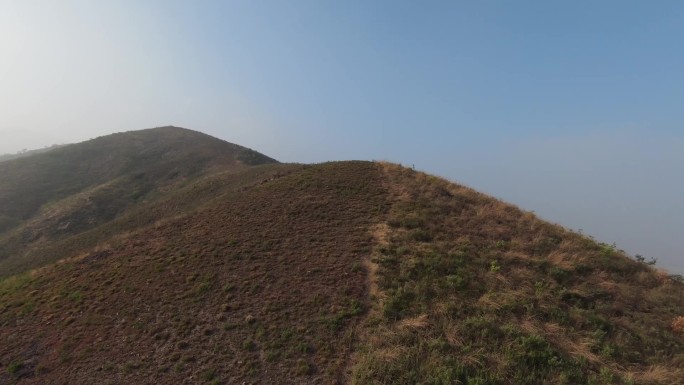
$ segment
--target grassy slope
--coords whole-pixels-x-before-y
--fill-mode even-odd
[[[391,165],[385,166],[393,203],[388,224],[377,226],[375,233],[378,244],[372,264],[375,305],[366,323],[367,330],[354,373],[355,384],[681,384],[684,377],[684,336],[672,334],[672,320],[684,314],[683,287],[666,275],[630,259],[614,248],[540,220],[531,214],[473,191],[421,173]]]
[[[251,150],[197,132],[174,127],[159,128],[115,134],[33,155],[28,157],[0,163],[0,277],[14,273],[52,261],[54,256],[43,259],[30,255],[44,247],[51,247],[57,242],[67,241],[73,236],[96,228],[109,222],[143,203],[156,200],[164,194],[218,169],[240,171],[251,165],[276,162]]]
[[[92,230],[75,239],[78,245],[101,245],[76,258],[0,282],[0,383],[90,383],[95,377],[105,383],[240,383],[480,384],[679,384],[684,375],[684,336],[672,334],[671,321],[684,313],[683,286],[649,267],[631,260],[614,248],[540,220],[533,215],[466,188],[397,166],[352,161],[312,166],[272,165],[208,176],[151,205],[110,222],[102,233]],[[68,250],[66,242],[56,250]]]
[[[13,154],[0,154],[0,162],[31,156],[42,153],[50,151],[59,148],[65,145],[60,145],[56,144],[51,146],[40,149],[30,150],[24,150],[20,152]]]
[[[16,276],[0,282],[0,383],[17,381],[28,384],[61,383],[79,384],[106,383],[334,383],[344,382],[356,324],[366,307],[365,274],[360,262],[372,249],[371,226],[380,221],[388,206],[378,165],[365,162],[347,162],[310,166],[269,165],[283,173],[234,190],[233,182],[194,194],[217,197],[178,217],[170,217],[120,239],[79,258],[64,261],[30,274]],[[218,176],[206,185],[222,184]]]
[[[190,182],[178,185],[177,190],[155,197],[148,202],[133,205],[113,219],[74,234],[59,235],[53,232],[51,237],[31,244],[25,252],[14,254],[0,262],[0,277],[8,276],[90,250],[103,244],[107,244],[110,240],[173,217],[187,213],[239,192],[249,187],[287,174],[302,167],[293,165],[268,164],[248,168],[241,171],[231,170],[212,174],[194,179]],[[82,214],[85,210],[81,207],[78,212]],[[6,247],[10,242],[5,242]]]

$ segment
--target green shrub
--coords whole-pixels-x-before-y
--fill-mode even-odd
[[[19,362],[11,362],[7,367],[7,372],[12,375],[14,375],[18,373],[23,367],[24,366],[23,363]]]
[[[397,320],[404,317],[410,313],[412,302],[416,296],[414,292],[403,287],[401,287],[393,293],[389,295],[384,305],[383,312],[384,317],[389,320]]]

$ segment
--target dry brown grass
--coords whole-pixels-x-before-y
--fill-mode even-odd
[[[671,385],[681,385],[684,377],[684,370],[681,368],[674,369],[670,367],[666,367],[659,365],[653,365],[643,371],[625,371],[625,377],[634,383],[648,385],[654,384]]]
[[[578,341],[574,341],[569,339],[565,341],[567,351],[574,357],[581,358],[585,360],[594,364],[601,363],[600,357],[592,352],[592,347],[595,343],[592,339],[588,338],[584,338]]]
[[[684,334],[684,316],[678,316],[673,320],[671,325],[672,329],[675,333],[682,334]]]
[[[575,254],[571,254],[566,251],[562,249],[564,244],[559,245],[559,250],[555,250],[550,253],[548,257],[549,262],[550,262],[562,269],[571,270],[576,264],[579,257]]]
[[[388,244],[383,244],[377,274],[380,294],[384,292],[379,324],[356,364],[355,377],[358,384],[460,383],[465,381],[502,385],[575,383],[579,384],[618,383],[626,381],[625,366],[643,378],[666,384],[668,378],[655,376],[650,368],[656,361],[663,367],[676,368],[680,358],[672,353],[683,341],[668,334],[672,312],[678,307],[677,290],[662,282],[665,275],[631,260],[618,250],[553,224],[539,220],[534,215],[465,187],[385,162],[383,166],[393,204],[390,214]],[[387,348],[403,352],[390,363],[376,365],[375,353],[382,355]],[[424,316],[428,323],[420,328],[410,328]],[[657,345],[662,353],[656,357],[650,352]]]
[[[397,326],[399,329],[410,330],[424,329],[429,325],[428,314],[423,314],[416,317],[410,318],[405,319],[400,321]]]

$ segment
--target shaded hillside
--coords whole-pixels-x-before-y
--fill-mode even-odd
[[[8,278],[0,286],[0,384],[16,381],[29,384],[90,384],[94,379],[103,384],[142,383],[182,384],[187,383],[318,383],[343,383],[355,337],[354,327],[365,309],[365,274],[360,262],[372,250],[371,226],[381,220],[387,204],[379,167],[373,163],[353,162],[304,167],[233,193],[216,190],[211,193],[223,196],[190,213],[164,220],[77,258],[47,267],[33,274]]]
[[[220,170],[239,171],[253,165],[274,163],[274,160],[249,149],[213,138],[204,134],[176,127],[158,128],[110,135],[23,158],[0,163],[0,276],[39,264],[40,260],[24,255],[42,247],[105,224],[142,202],[157,199],[161,195],[201,176]]]
[[[543,221],[528,213],[462,186],[395,165],[364,162],[337,162],[310,166],[273,164],[205,175],[99,226],[58,242],[51,242],[30,256],[40,259],[70,257],[62,262],[0,280],[0,383],[38,384],[141,383],[180,384],[464,384],[468,385],[573,384],[682,384],[684,362],[684,286],[673,277],[631,259],[615,248]]]
[[[14,154],[4,154],[0,155],[0,162],[10,160],[31,156],[42,153],[50,151],[58,148],[64,146],[64,145],[55,144],[55,145],[45,147],[40,149],[30,150],[23,150]]]

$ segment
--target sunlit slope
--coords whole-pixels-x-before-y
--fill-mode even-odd
[[[683,286],[678,279],[629,258],[615,248],[540,220],[533,215],[474,191],[428,175],[393,165],[384,165],[392,202],[388,223],[379,225],[375,231],[377,245],[370,269],[374,287],[374,306],[366,322],[367,330],[354,367],[354,383],[361,384],[672,384],[684,384],[684,325],[677,327],[672,322],[684,315]]]

